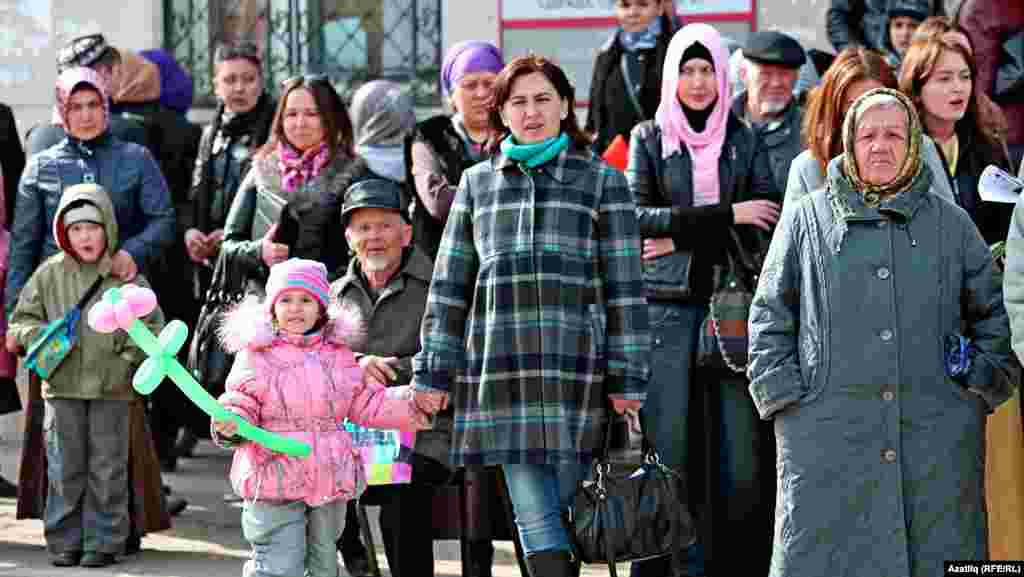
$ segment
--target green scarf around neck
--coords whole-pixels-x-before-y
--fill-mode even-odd
[[[553,137],[538,143],[530,144],[515,144],[512,134],[505,138],[500,145],[501,152],[516,162],[529,168],[535,168],[553,159],[568,147],[570,141],[567,134],[563,133],[557,137]]]

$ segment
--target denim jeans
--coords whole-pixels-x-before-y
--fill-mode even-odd
[[[654,445],[662,462],[674,469],[685,473],[688,461],[690,437],[688,417],[698,332],[706,310],[700,305],[652,302],[648,307],[652,343],[651,370],[647,399],[642,410],[645,432]],[[631,577],[658,577],[670,575],[667,557],[632,563]],[[688,549],[685,555],[685,566],[688,575],[704,575],[703,553],[698,536],[698,543]],[[684,493],[681,498],[689,499]]]
[[[563,518],[580,481],[589,476],[591,469],[590,464],[552,465],[506,464],[503,468],[515,516],[515,520],[524,552],[527,556],[542,551],[567,551],[571,549],[568,532],[563,522]]]
[[[256,501],[245,503],[242,515],[243,535],[253,548],[251,559],[244,564],[243,577],[279,577],[304,575],[308,577],[339,577],[336,543],[344,527],[347,501],[336,501],[317,507],[312,507],[301,501],[278,503]]]

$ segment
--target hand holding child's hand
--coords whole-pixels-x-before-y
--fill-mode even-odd
[[[398,357],[383,357],[371,355],[365,355],[360,358],[358,362],[364,373],[364,379],[368,377],[379,383],[386,384],[393,382],[397,377]]]
[[[432,416],[417,408],[414,412],[412,422],[415,430],[428,430],[433,427]]]
[[[234,437],[238,430],[238,424],[233,420],[228,419],[224,420],[213,420],[213,430],[219,435],[223,437]]]
[[[438,391],[436,392],[426,392],[418,390],[414,392],[414,401],[420,410],[430,415],[433,415],[440,411],[445,409],[448,405],[449,397],[447,393]]]

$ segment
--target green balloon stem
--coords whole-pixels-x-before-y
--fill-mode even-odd
[[[192,374],[187,371],[173,355],[177,352],[163,351],[158,340],[142,322],[136,319],[128,329],[128,334],[149,357],[162,365],[163,373],[175,383],[186,395],[190,400],[215,420],[232,420],[238,424],[238,435],[258,443],[273,451],[293,456],[306,457],[311,453],[311,448],[307,443],[261,429],[225,408],[196,381]],[[183,323],[180,328],[187,330]]]
[[[163,352],[157,339],[152,333],[140,320],[136,319],[130,326],[127,332],[136,344],[151,358],[158,358],[162,356]]]

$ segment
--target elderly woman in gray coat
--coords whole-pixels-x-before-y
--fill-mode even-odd
[[[941,575],[945,559],[984,559],[988,556],[984,483],[985,417],[1010,394],[993,379],[1009,362],[1009,326],[989,249],[965,211],[932,191],[930,171],[922,166],[920,125],[909,99],[884,87],[866,93],[853,104],[843,125],[844,153],[828,164],[827,184],[786,211],[771,246],[750,313],[750,391],[762,419],[774,419],[778,453],[779,488],[771,576]]]

